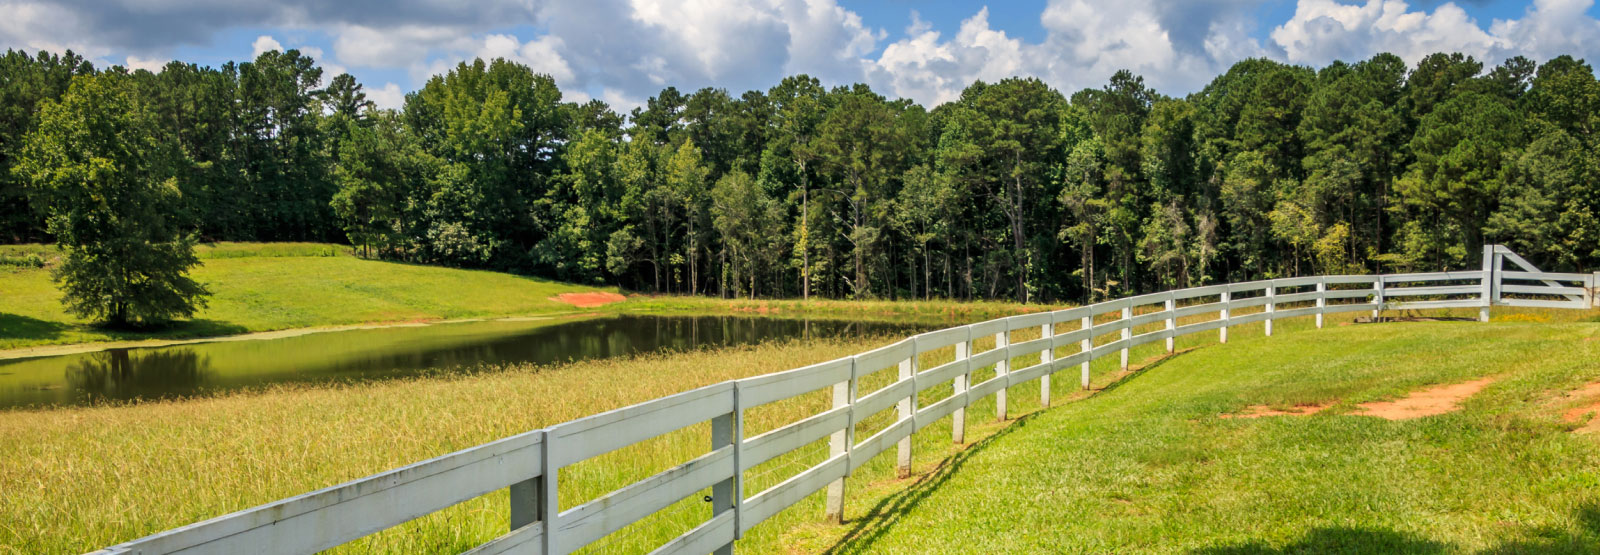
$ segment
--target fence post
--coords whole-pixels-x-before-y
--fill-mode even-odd
[[[1385,302],[1384,299],[1384,275],[1377,275],[1375,281],[1375,301],[1376,305],[1373,310],[1372,317],[1373,323],[1378,321]]]
[[[1167,353],[1171,354],[1175,352],[1175,340],[1176,318],[1174,314],[1175,308],[1175,295],[1169,294],[1168,298],[1164,301],[1164,308],[1168,315],[1165,324],[1165,328],[1168,333],[1165,343]]]
[[[842,523],[846,482],[846,478],[842,477],[829,484],[826,495],[825,520],[835,523]],[[833,385],[833,409],[853,404],[857,382],[857,358],[851,357],[850,362],[851,368],[849,380]],[[854,427],[856,423],[856,415],[851,410],[845,429],[834,432],[830,437],[830,459],[843,454],[848,460],[848,452],[852,448]]]
[[[544,484],[541,476],[518,482],[510,486],[510,524],[509,529],[513,531],[533,523],[545,521],[543,488]],[[541,441],[540,447],[545,454],[549,451],[546,443],[548,436],[547,432],[542,434],[546,438]],[[548,463],[548,457],[541,454],[541,459],[544,463]]]
[[[738,410],[737,386],[733,393],[735,411],[712,418],[711,451],[735,445],[739,441],[737,432],[736,417]],[[739,474],[737,448],[735,448],[734,463],[734,474],[723,481],[712,484],[712,494],[713,516],[735,509],[736,479]],[[717,555],[733,555],[733,541],[726,544],[717,548],[713,553]],[[735,517],[735,530],[737,530],[737,522],[738,516],[736,512]]]
[[[1479,311],[1479,321],[1488,322],[1490,318],[1490,309],[1495,299],[1495,289],[1494,285],[1498,278],[1494,262],[1495,257],[1492,245],[1484,245],[1482,256],[1482,301]]]
[[[1273,322],[1272,313],[1275,312],[1275,301],[1276,286],[1273,284],[1268,284],[1266,290],[1267,302],[1265,306],[1265,312],[1268,314],[1265,321],[1264,330],[1265,336],[1270,337],[1273,333]]]
[[[1227,304],[1231,301],[1231,291],[1223,291],[1220,296],[1220,302],[1222,306],[1219,319],[1223,322],[1219,330],[1219,343],[1226,343],[1228,334],[1228,321],[1230,317],[1230,312]]]
[[[1318,280],[1316,286],[1316,290],[1318,294],[1316,300],[1316,305],[1317,311],[1315,316],[1316,326],[1320,330],[1324,325],[1324,313],[1326,306],[1326,279],[1325,277]]]
[[[898,368],[899,381],[912,381],[912,392],[897,403],[897,421],[914,420],[917,402],[916,381],[917,351],[914,337],[911,343],[911,353],[908,359],[900,361]],[[897,474],[899,478],[905,478],[911,476],[912,464],[912,438],[909,434],[897,442]]]
[[[537,492],[539,496],[539,513],[542,529],[541,540],[544,553],[555,553],[558,546],[556,539],[558,529],[554,525],[559,513],[559,468],[552,464],[552,453],[557,449],[555,438],[547,429],[542,435],[541,466],[543,470],[538,480]]]
[[[1129,321],[1132,317],[1132,311],[1131,306],[1123,306],[1121,314],[1123,322],[1123,327],[1120,334],[1120,339],[1125,342],[1130,339],[1132,334],[1131,326]],[[1120,351],[1120,368],[1124,373],[1129,369],[1129,349],[1124,342],[1124,346]]]
[[[1048,408],[1051,402],[1051,373],[1047,371],[1041,378],[1041,407]],[[1040,355],[1040,364],[1049,364],[1053,359],[1053,348],[1048,342]],[[1041,338],[1047,339],[1053,336],[1054,323],[1046,323],[1041,326]]]
[[[1595,272],[1590,281],[1589,295],[1591,308],[1600,307],[1600,272]]]
[[[963,444],[965,427],[965,406],[954,409],[952,417],[952,439],[955,444]],[[970,369],[954,377],[953,396],[963,396],[967,390],[970,377]],[[968,358],[970,345],[970,326],[968,332],[968,338],[955,344],[955,360],[960,361]]]
[[[996,394],[997,406],[996,404],[997,419],[1003,421],[1008,418],[1007,401],[1007,387],[1002,386]],[[1009,344],[1009,330],[1004,330],[995,334],[995,349],[1006,349]],[[1009,351],[995,364],[997,378],[1007,374],[1009,369]]]
[[[1093,338],[1092,334],[1093,322],[1093,314],[1081,318],[1081,329],[1092,331],[1087,332],[1089,335],[1080,341],[1080,352],[1091,352],[1093,345]],[[1081,385],[1084,390],[1089,390],[1091,383],[1091,360],[1084,360],[1081,364]]]

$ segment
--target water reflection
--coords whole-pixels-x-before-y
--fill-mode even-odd
[[[577,319],[514,322],[500,321],[323,333],[269,340],[207,343],[177,347],[124,350],[0,362],[0,408],[89,404],[103,401],[201,395],[267,384],[372,380],[465,370],[480,371],[512,363],[548,363],[632,355],[641,353],[752,344],[767,340],[913,333],[940,325],[830,320],[815,321],[758,317],[618,315]]]
[[[202,357],[192,348],[175,348],[141,351],[118,349],[82,355],[68,366],[65,376],[70,385],[84,401],[91,402],[97,399],[124,399],[159,396],[173,390],[199,390],[209,367],[210,357]]]

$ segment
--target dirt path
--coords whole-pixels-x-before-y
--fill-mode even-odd
[[[1290,415],[1305,416],[1315,414],[1331,407],[1333,403],[1323,403],[1319,404],[1312,404],[1298,405],[1286,410],[1273,409],[1265,405],[1254,405],[1247,407],[1245,411],[1241,413],[1223,414],[1219,417],[1224,419],[1237,418],[1255,418]]]
[[[1600,432],[1600,382],[1595,382],[1565,395],[1564,399],[1570,401],[1582,400],[1582,404],[1565,411],[1562,416],[1563,421],[1570,423],[1587,422],[1573,432],[1588,433]]]
[[[1448,413],[1460,409],[1459,403],[1477,393],[1497,379],[1490,377],[1462,383],[1439,386],[1414,392],[1404,398],[1394,401],[1379,401],[1359,404],[1361,410],[1355,414],[1394,420],[1409,419]]]
[[[626,301],[626,297],[620,294],[607,292],[588,292],[584,293],[563,293],[549,299],[551,300],[568,304],[581,308],[591,308],[613,303]]]

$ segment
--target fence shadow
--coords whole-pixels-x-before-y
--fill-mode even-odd
[[[975,442],[943,460],[931,471],[916,479],[913,484],[894,493],[877,503],[863,516],[849,520],[850,530],[824,552],[831,553],[868,551],[903,515],[915,508],[941,486],[971,458],[979,454],[995,442],[1026,426],[1041,410],[1036,410],[1023,415],[994,433]],[[1109,393],[1124,384],[1174,359],[1198,348],[1188,348],[1167,355],[1131,371],[1117,380],[1091,392],[1091,396]]]
[[[859,552],[868,551],[902,516],[912,510],[945,483],[973,457],[986,449],[995,442],[1026,426],[1039,411],[1034,411],[1018,418],[1013,422],[941,461],[934,469],[918,478],[912,485],[890,495],[877,503],[862,516],[848,520],[850,530],[833,545],[826,549],[824,553]]]
[[[1171,361],[1196,350],[1202,347],[1192,347],[1179,350],[1173,353],[1163,355],[1153,362],[1140,366],[1114,381],[1107,384],[1099,389],[1091,390],[1092,395],[1100,395],[1109,393],[1149,371],[1161,366]]]

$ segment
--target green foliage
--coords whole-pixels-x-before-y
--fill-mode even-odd
[[[1585,271],[1600,265],[1594,162],[1600,158],[1600,87],[1589,64],[1565,55],[1540,63],[1514,55],[1492,69],[1462,54],[1432,54],[1412,68],[1390,53],[1314,69],[1261,59],[1243,60],[1185,99],[1162,96],[1131,71],[1118,72],[1102,86],[1064,94],[1033,78],[972,83],[955,101],[926,108],[855,85],[827,88],[813,76],[789,76],[767,91],[664,90],[625,115],[596,100],[564,104],[552,78],[508,60],[473,60],[434,77],[398,111],[375,109],[352,76],[325,79],[314,61],[295,51],[274,52],[214,69],[174,61],[158,73],[129,73],[158,143],[179,153],[170,225],[205,240],[346,241],[366,256],[513,272],[659,292],[849,298],[950,297],[1050,302],[1146,292],[1162,288],[1323,272],[1369,272],[1475,265],[1483,243],[1510,243],[1546,268]],[[95,72],[78,57],[10,53],[0,61],[0,169],[13,164],[40,102],[59,97],[74,74]],[[0,242],[44,239],[43,205],[20,195],[17,174],[0,175]]]
[[[26,179],[35,198],[48,208],[48,229],[65,252],[65,261],[54,270],[69,311],[81,317],[94,318],[114,325],[147,324],[193,315],[209,292],[186,274],[197,262],[192,238],[177,230],[169,215],[181,198],[174,176],[182,157],[156,135],[154,120],[139,102],[127,74],[111,72],[77,77],[61,100],[42,103],[38,127],[28,136],[15,170]]]

